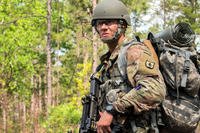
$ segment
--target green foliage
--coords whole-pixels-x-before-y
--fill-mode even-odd
[[[81,97],[89,92],[89,78],[92,71],[92,59],[93,54],[92,47],[92,29],[90,23],[92,10],[92,2],[87,0],[57,0],[52,2],[52,11],[51,22],[52,26],[51,33],[52,71],[52,88],[58,92],[55,92],[57,100],[55,107],[51,109],[49,117],[41,121],[48,132],[67,132],[67,129],[72,128],[74,124],[78,124],[81,113]],[[45,49],[47,24],[46,19],[47,11],[46,0],[1,0],[0,5],[0,73],[0,81],[3,85],[3,89],[0,93],[0,97],[2,100],[2,94],[6,92],[11,98],[7,100],[13,105],[9,105],[10,108],[15,105],[12,99],[17,96],[22,102],[26,103],[27,111],[30,111],[31,99],[34,91],[40,92],[44,93],[37,96],[42,97],[38,101],[46,98],[46,53]],[[187,0],[182,0],[182,3],[178,0],[165,0],[165,8],[161,0],[159,10],[157,11],[157,15],[161,18],[163,17],[161,13],[165,10],[166,20],[166,24],[172,24],[181,21],[189,22],[196,33],[200,34],[199,19],[200,4],[198,0],[191,1]],[[153,0],[121,0],[127,5],[130,12],[135,12],[137,19],[136,25],[138,29],[143,24],[148,23],[151,21],[143,22],[141,18],[146,14],[149,7],[149,3]],[[15,110],[10,109],[8,115],[9,121],[13,127],[22,123],[15,124],[15,120],[12,120]],[[99,46],[98,57],[107,50],[106,46],[98,42]],[[160,31],[160,23],[151,27],[150,31]],[[32,116],[28,113],[27,121],[32,124]],[[41,79],[41,81],[37,84],[32,80],[35,78]],[[45,106],[41,108],[42,114],[45,114]],[[142,39],[144,33],[137,33]],[[152,20],[156,17],[156,12],[152,16]],[[177,12],[177,18],[174,17],[174,12]],[[2,116],[2,109],[0,112],[0,116]],[[12,132],[13,128],[8,130]],[[191,2],[197,2],[195,4]]]
[[[68,98],[66,100],[71,103],[76,106],[81,104],[80,101],[81,101],[81,97],[87,93],[89,92],[89,75],[91,72],[91,63],[86,63],[88,64],[77,64],[76,69],[76,71],[78,71],[75,75],[74,73],[73,81],[69,81],[74,83],[71,83],[71,88],[67,88],[66,92],[65,93],[66,96],[66,93]]]
[[[37,60],[39,57],[36,51],[37,46],[41,40],[42,35],[43,36],[45,28],[41,28],[42,25],[44,25],[45,19],[43,15],[45,15],[43,7],[43,3],[42,1],[31,4],[28,2],[16,1],[12,0],[11,2],[5,1],[1,3],[0,14],[1,27],[0,30],[1,34],[0,35],[0,42],[1,46],[0,51],[0,60],[1,64],[0,79],[6,81],[4,89],[7,89],[9,93],[17,93],[24,98],[30,98],[31,92],[31,79],[33,75],[34,75],[36,71],[32,60]],[[33,10],[37,7],[37,11]]]
[[[78,124],[80,120],[80,114],[81,116],[80,110],[81,110],[80,106],[75,106],[72,104],[62,104],[60,105],[50,109],[49,117],[43,122],[43,126],[47,129],[45,130],[51,133],[62,133],[67,131],[74,125]]]
[[[200,34],[200,29],[199,25],[200,21],[200,1],[196,0],[190,1],[192,0],[184,0],[180,5],[180,3],[178,4],[180,12],[182,13],[180,14],[182,15],[178,16],[177,21],[185,22],[189,23],[194,30],[197,34]]]
[[[199,34],[200,32],[199,24],[200,22],[200,1],[198,0],[166,0],[164,1],[160,1],[159,3],[159,7],[156,12],[156,15],[154,12],[152,19],[152,20],[155,19],[154,17],[158,17],[162,19],[160,23],[158,23],[153,27],[157,27],[157,29],[161,29],[169,27],[170,25],[174,25],[178,23],[179,22],[185,22],[189,23],[196,33]],[[155,29],[156,28],[151,27],[151,29]],[[163,26],[161,25],[162,23],[163,25]]]
[[[146,13],[147,10],[149,5],[148,6],[148,1],[144,0],[122,0],[122,2],[124,2],[126,6],[127,6],[130,11],[134,11],[137,12],[138,15],[141,15],[142,13]]]

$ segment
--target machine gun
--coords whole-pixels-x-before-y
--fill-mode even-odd
[[[100,82],[93,74],[90,78],[90,94],[82,98],[83,111],[82,114],[81,122],[80,126],[79,133],[95,133],[96,131],[96,121],[99,119],[98,104],[99,90]]]

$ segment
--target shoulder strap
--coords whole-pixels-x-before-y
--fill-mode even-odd
[[[135,44],[136,44],[140,43],[134,40],[132,40],[132,41],[128,43],[121,47],[118,57],[117,62],[118,68],[121,75],[122,76],[123,80],[127,80],[127,74],[126,69],[127,65],[126,56],[126,52],[129,47]]]
[[[150,40],[145,40],[142,42],[146,45],[145,46],[149,47],[147,48],[151,51],[151,55],[152,54],[154,59],[159,66],[159,61],[158,56]]]
[[[132,40],[132,41],[124,45],[121,49],[119,53],[118,59],[117,61],[118,67],[123,79],[125,80],[127,79],[126,70],[127,65],[126,62],[126,52],[129,47],[135,44],[141,43],[135,40]],[[143,42],[151,52],[155,61],[158,63],[156,64],[159,64],[159,60],[154,48],[153,45],[152,45],[150,40],[144,40]]]
[[[184,62],[183,71],[181,83],[181,87],[184,87],[185,89],[186,85],[188,74],[190,67],[190,52],[186,51],[185,52],[185,57],[184,55],[185,61]]]

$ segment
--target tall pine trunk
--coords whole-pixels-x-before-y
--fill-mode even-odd
[[[25,102],[20,101],[19,103],[20,109],[20,117],[21,131],[24,133],[28,132],[26,130],[26,109]]]
[[[97,58],[98,60],[97,56],[98,48],[97,41],[97,37],[96,32],[94,26],[92,30],[93,32],[93,67],[92,68],[93,72],[95,72],[97,65]],[[98,0],[92,0],[93,10],[94,11],[95,6],[96,8],[97,1]]]
[[[34,132],[36,133],[40,130],[38,129],[39,127],[39,111],[38,113],[39,103],[38,104],[39,99],[38,101],[39,97],[38,89],[37,86],[38,88],[37,76],[33,76],[32,80],[33,88],[33,93],[31,99],[31,113],[32,123],[32,127]]]
[[[51,83],[52,85],[51,76],[51,0],[48,0],[47,3],[47,43],[46,47],[47,57],[47,69],[46,67],[47,71],[47,108],[51,106],[52,102],[52,88]],[[48,111],[47,112],[48,114]]]
[[[3,132],[6,133],[8,132],[8,126],[7,123],[8,125],[7,121],[8,109],[8,105],[7,100],[8,102],[7,96],[7,92],[3,92],[2,97],[2,107],[3,121]]]

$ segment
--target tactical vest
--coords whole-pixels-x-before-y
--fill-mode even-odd
[[[126,61],[124,57],[127,50],[131,45],[137,44],[140,42],[137,42],[134,40],[122,46],[117,57],[113,60],[108,59],[108,65],[106,66],[102,64],[101,63],[102,67],[100,72],[101,74],[100,79],[101,83],[102,83],[100,87],[101,91],[100,98],[99,102],[100,110],[105,110],[106,104],[109,102],[113,103],[112,102],[116,101],[119,96],[118,97],[118,92],[128,93],[133,87],[129,81],[128,80],[126,72],[126,64],[128,64],[123,62],[127,62]],[[158,133],[158,131],[156,123],[155,112],[151,111],[138,115],[133,115],[129,117],[130,118],[132,117],[133,119],[129,119],[128,122],[131,128],[132,133],[133,132],[137,132],[139,126],[140,127],[144,127],[142,128],[148,127],[151,129],[153,129],[155,133]]]
[[[126,73],[126,63],[123,63],[127,61],[125,59],[124,61],[124,56],[127,50],[131,45],[137,44],[139,43],[134,40],[131,41],[121,46],[120,50],[118,52],[118,57],[117,55],[114,59],[110,59],[109,57],[107,65],[101,64],[102,68],[100,71],[100,80],[103,84],[100,86],[101,90],[100,101],[100,106],[104,111],[107,102],[113,102],[118,99],[116,98],[119,96],[116,96],[118,92],[128,93],[126,92],[128,92],[133,88],[131,84],[128,80]]]
[[[125,81],[120,72],[118,67],[117,58],[119,57],[116,57],[116,59],[112,61],[113,60],[109,60],[108,62],[108,66],[103,66],[103,67],[101,71],[100,81],[104,84],[101,84],[100,89],[101,89],[100,104],[101,109],[105,110],[105,105],[106,107],[107,102],[113,102],[117,99],[115,95],[117,93],[120,91],[126,93],[131,89],[131,86],[129,82],[128,84],[128,80]]]

